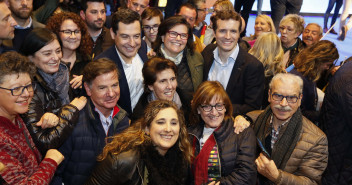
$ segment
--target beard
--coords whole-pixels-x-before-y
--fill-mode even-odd
[[[10,9],[12,13],[15,17],[17,17],[21,19],[27,19],[31,16],[32,12],[33,9],[29,7],[22,7],[19,9],[14,9],[14,8],[10,6]],[[20,10],[23,8],[28,8],[28,10],[24,11],[26,10]]]

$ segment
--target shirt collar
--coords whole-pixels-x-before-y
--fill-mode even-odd
[[[33,18],[29,17],[29,22],[26,26],[22,27],[18,25],[15,26],[16,29],[27,29],[31,27],[32,25],[32,19]]]
[[[239,47],[238,43],[237,43],[234,49],[227,60],[226,60],[224,64],[223,61],[221,61],[219,54],[219,50],[217,46],[216,48],[213,52],[214,58],[214,60],[222,66],[226,66],[228,65],[230,60],[235,61],[236,61],[239,51]]]

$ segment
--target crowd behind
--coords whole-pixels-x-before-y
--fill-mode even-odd
[[[311,184],[352,184],[352,81],[352,57],[335,66],[339,55],[335,43],[322,39],[324,32],[336,32],[324,23],[324,29],[317,23],[305,24],[304,18],[298,15],[302,0],[295,4],[290,1],[271,1],[271,16],[260,14],[255,18],[254,35],[246,35],[249,14],[254,0],[236,0],[234,5],[228,0],[217,0],[211,9],[207,9],[205,0],[169,1],[165,10],[156,6],[156,2],[147,0],[132,0],[110,1],[98,0],[66,1],[0,0],[0,184],[36,184],[69,185],[92,184],[171,185],[288,184],[292,185]],[[349,27],[342,24],[339,40],[344,40]],[[211,12],[210,24],[205,23],[205,17]],[[111,7],[112,14],[107,17],[107,3]]]

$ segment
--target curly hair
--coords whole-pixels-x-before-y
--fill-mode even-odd
[[[194,126],[200,123],[201,119],[201,117],[198,113],[198,109],[202,104],[206,103],[210,103],[210,102],[215,96],[218,100],[222,100],[225,105],[226,111],[224,120],[233,119],[232,115],[233,109],[231,101],[227,93],[221,84],[217,81],[206,81],[202,83],[201,83],[198,88],[194,94],[191,105],[190,122],[191,125]]]
[[[61,45],[62,45],[62,42],[59,36],[59,31],[60,33],[62,23],[66,20],[69,19],[73,21],[79,28],[81,31],[81,41],[79,46],[77,49],[82,55],[83,56],[88,56],[92,53],[93,44],[92,40],[88,32],[87,27],[85,23],[81,18],[80,16],[74,13],[70,12],[61,12],[50,17],[47,23],[46,28],[50,29],[52,31],[56,34]]]
[[[30,62],[29,62],[28,58],[14,51],[10,51],[4,53],[0,55],[0,84],[4,83],[3,82],[4,76],[9,75],[23,73],[29,74],[32,80],[32,78],[36,72],[36,69],[34,63]]]
[[[281,45],[281,41],[279,37],[273,32],[270,32],[266,33],[262,33],[257,39],[255,43],[248,53],[252,54],[254,56],[260,61],[261,61],[264,66],[265,70],[265,75],[266,77],[276,75],[274,74],[281,73],[285,73],[285,67],[282,61],[284,53]]]
[[[187,27],[187,31],[188,37],[186,47],[192,56],[194,54],[194,50],[193,33],[191,27],[185,18],[184,18],[180,15],[174,15],[176,16],[172,16],[164,20],[159,26],[157,36],[155,42],[153,42],[152,47],[152,49],[156,52],[158,56],[160,55],[159,51],[161,46],[163,42],[161,37],[166,35],[167,32],[171,30],[174,26],[179,25],[184,25]]]
[[[304,75],[303,76],[307,77],[311,80],[316,81],[320,78],[322,71],[321,66],[326,63],[332,63],[339,58],[338,49],[337,51],[336,45],[332,42],[327,40],[323,40],[303,50],[295,57],[294,62],[295,67],[297,71],[302,73]]]
[[[112,139],[112,141],[105,146],[102,153],[98,156],[98,160],[103,160],[107,157],[108,153],[112,154],[117,155],[123,152],[140,146],[146,143],[152,143],[151,137],[145,134],[145,129],[151,126],[151,124],[161,110],[168,108],[173,108],[177,113],[180,127],[180,131],[178,140],[175,145],[179,145],[178,146],[181,152],[182,150],[184,160],[190,164],[193,156],[192,148],[188,138],[188,134],[185,123],[184,117],[182,111],[178,109],[174,103],[170,101],[161,100],[157,100],[149,103],[144,112],[144,116],[140,119],[133,125],[121,133],[111,137],[107,138],[107,140]]]

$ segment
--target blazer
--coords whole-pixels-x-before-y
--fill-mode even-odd
[[[119,71],[119,73],[120,97],[118,103],[118,105],[122,107],[130,116],[132,113],[131,101],[128,83],[125,74],[122,63],[116,51],[115,45],[112,46],[104,51],[93,60],[95,60],[101,58],[107,58],[115,62]],[[138,53],[144,63],[148,60],[147,53],[147,44],[142,39],[140,50],[139,48]]]
[[[226,90],[228,94],[233,105],[233,115],[245,114],[250,111],[260,109],[262,102],[264,90],[264,68],[261,62],[253,56],[249,54],[241,48],[239,48],[239,52],[232,70],[228,84]],[[203,50],[202,54],[204,59],[204,64],[203,81],[207,80],[210,69],[214,61],[214,56],[213,52],[218,45],[210,44]]]

